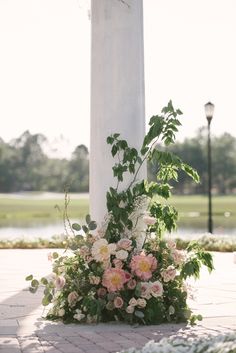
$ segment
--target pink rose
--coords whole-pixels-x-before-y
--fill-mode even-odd
[[[161,282],[157,280],[158,281],[153,282],[151,285],[151,293],[153,297],[158,297],[162,296],[163,292],[163,287]]]
[[[58,276],[55,281],[55,285],[58,290],[62,289],[65,285],[66,282],[64,277],[62,276]]]
[[[171,253],[171,255],[174,261],[175,265],[182,265],[186,259],[186,253],[183,251],[175,249],[173,249]]]
[[[119,259],[116,259],[116,257],[113,261],[113,263],[116,268],[120,268],[120,270],[123,266],[123,262]]]
[[[141,297],[146,299],[150,299],[151,297],[151,288],[150,283],[146,282],[142,282],[141,285]]]
[[[143,217],[143,220],[145,224],[149,226],[150,225],[154,225],[156,222],[157,221],[156,218],[155,218],[147,215]]]
[[[175,249],[176,248],[176,244],[172,239],[168,239],[167,242],[167,247],[170,249]]]
[[[78,299],[79,296],[78,296],[77,292],[74,291],[70,293],[69,294],[67,298],[69,305],[69,306],[73,307]]]
[[[136,287],[136,283],[137,284],[135,279],[130,279],[128,283],[127,284],[128,289],[132,290]]]
[[[120,297],[116,297],[114,300],[114,304],[115,308],[121,308],[122,307],[124,303],[122,298]]]
[[[97,295],[100,297],[105,297],[107,293],[107,290],[106,289],[101,287],[101,289],[100,287],[97,291]]]
[[[127,238],[124,238],[120,240],[119,239],[118,244],[117,242],[119,248],[124,250],[129,251],[132,249],[132,242],[131,240]]]
[[[166,270],[162,270],[161,272],[161,276],[163,277],[164,282],[168,282],[174,280],[174,277],[175,279],[177,273],[176,272],[176,268],[175,270],[174,266],[168,266]]]

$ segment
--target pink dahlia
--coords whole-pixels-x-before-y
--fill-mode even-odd
[[[102,282],[102,285],[107,288],[108,292],[115,292],[121,290],[126,282],[129,281],[129,280],[131,276],[123,270],[118,268],[109,268],[104,271]]]
[[[152,277],[152,273],[157,267],[157,260],[151,255],[146,256],[145,254],[140,254],[142,255],[137,255],[133,256],[131,262],[130,266],[131,266],[132,273],[136,274],[139,278],[143,280],[147,280],[151,278]]]

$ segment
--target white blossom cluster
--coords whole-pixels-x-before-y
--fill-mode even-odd
[[[199,338],[181,338],[177,337],[164,338],[159,342],[149,341],[143,348],[139,349],[133,348],[126,350],[122,351],[122,353],[236,353],[236,331],[224,334],[212,335],[204,335]]]

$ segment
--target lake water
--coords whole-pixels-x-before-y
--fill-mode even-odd
[[[0,228],[0,239],[2,240],[24,239],[34,239],[38,238],[49,239],[55,236],[64,236],[66,232],[65,232],[63,223],[62,222],[58,223],[47,224],[47,225],[43,224],[35,226],[23,227],[6,227]],[[194,238],[198,236],[206,233],[206,228],[179,227],[177,232],[173,233],[173,235],[183,238]],[[214,234],[227,235],[236,237],[236,229],[224,229],[218,228],[214,230]],[[71,220],[72,224],[75,220]]]
[[[22,238],[33,239],[39,238],[48,239],[52,238],[54,236],[61,236],[65,235],[64,225],[62,221],[54,223],[42,223],[41,224],[39,220],[37,224],[21,226],[8,226],[0,227],[0,240],[10,240]],[[194,214],[194,215],[190,212],[187,218],[189,218],[189,223],[182,225],[180,221],[178,231],[173,235],[178,236],[185,238],[193,238],[200,235],[205,234],[207,230],[206,225],[206,220],[200,222],[198,226],[193,226],[193,219],[201,216]],[[62,199],[63,194],[59,193],[52,193],[47,192],[43,193],[27,193],[7,194],[7,197],[10,198],[16,199],[19,198],[29,198],[37,200],[48,199]],[[236,237],[236,226],[229,228],[219,226],[216,226],[217,222],[216,221],[214,229],[214,234],[234,236]],[[83,194],[74,194],[70,195],[73,200],[73,198],[80,199],[84,199],[89,197],[88,192]],[[2,197],[6,197],[4,194],[0,194],[0,201]],[[72,224],[75,220],[72,219]]]

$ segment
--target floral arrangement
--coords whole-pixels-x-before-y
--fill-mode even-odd
[[[117,134],[110,135],[106,140],[111,147],[111,154],[118,159],[113,168],[113,173],[118,182],[116,188],[110,188],[107,193],[107,213],[102,224],[98,226],[88,214],[85,225],[74,223],[71,227],[72,234],[67,238],[67,252],[60,256],[55,252],[49,256],[52,263],[52,276],[39,281],[31,275],[25,279],[31,281],[30,292],[35,293],[40,285],[44,286],[43,306],[51,305],[46,318],[53,319],[60,319],[66,322],[93,323],[117,320],[132,323],[155,324],[166,322],[193,322],[202,316],[193,316],[187,304],[187,291],[186,278],[192,276],[198,277],[201,265],[206,265],[210,272],[213,268],[211,255],[203,250],[195,243],[189,244],[186,251],[177,250],[175,243],[170,239],[164,241],[163,234],[176,228],[177,210],[162,200],[167,200],[171,194],[171,180],[178,181],[178,171],[184,171],[198,183],[199,179],[197,172],[178,157],[164,149],[156,149],[157,141],[161,139],[166,147],[174,142],[180,123],[177,116],[183,113],[179,110],[174,110],[171,100],[159,116],[153,116],[150,121],[150,128],[144,139],[141,152],[131,147]],[[139,170],[147,159],[159,164],[157,182],[138,181]],[[133,176],[130,185],[122,191],[123,175],[128,172]]]
[[[186,337],[176,337],[164,338],[159,342],[149,341],[142,349],[131,348],[127,350],[122,351],[122,353],[203,353],[236,353],[236,332],[230,332],[225,334],[211,335],[203,335],[199,338],[194,337],[190,338]]]

